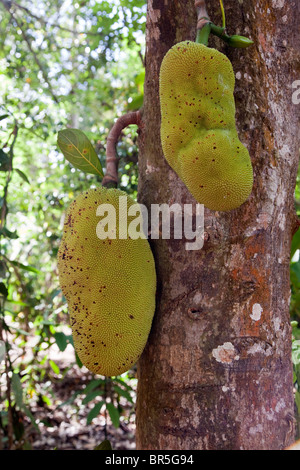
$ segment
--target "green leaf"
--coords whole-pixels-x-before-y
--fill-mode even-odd
[[[83,365],[76,351],[75,352],[75,356],[76,362],[79,368],[81,368]]]
[[[1,148],[0,150],[0,171],[8,171],[10,168],[10,159],[7,153],[5,153]]]
[[[14,171],[16,171],[19,175],[26,183],[30,184],[30,182],[28,178],[25,174],[25,173],[18,169],[15,169],[14,167]]]
[[[297,408],[298,412],[300,412],[300,395],[299,391],[296,391],[295,394],[295,401]]]
[[[31,266],[25,265],[17,261],[10,261],[12,260],[8,261],[15,266],[20,268],[26,271],[31,272],[38,274],[41,272],[37,269]]]
[[[60,350],[60,351],[64,351],[66,348],[68,344],[68,339],[66,335],[62,332],[56,332],[54,335],[55,340],[57,345]]]
[[[25,335],[29,336],[31,333],[24,330],[23,329],[11,326],[9,327],[14,330],[19,334],[24,335]]]
[[[94,418],[98,416],[102,407],[105,403],[106,402],[102,401],[95,404],[95,405],[90,411],[87,416],[87,425],[91,423]]]
[[[291,245],[291,259],[295,253],[300,247],[300,229],[298,229],[298,231],[294,234]]]
[[[34,417],[29,409],[23,404],[22,407],[22,409],[26,415],[27,415],[38,432],[40,432],[40,431]]]
[[[5,343],[4,341],[0,340],[0,363],[4,360],[6,352],[6,348]]]
[[[104,176],[101,164],[95,150],[86,135],[81,131],[77,129],[66,129],[58,132],[58,137],[57,141],[58,145],[65,157],[74,167],[83,171],[83,172],[97,175]]]
[[[81,394],[81,390],[77,390],[77,391],[73,393],[73,394],[70,398],[56,406],[61,407],[67,405],[68,405],[74,402],[75,398],[80,394]]]
[[[133,400],[131,396],[128,391],[123,389],[120,387],[116,385],[114,385],[114,391],[120,395],[126,398],[129,402],[133,403]]]
[[[14,393],[16,403],[19,407],[20,409],[23,405],[23,393],[22,386],[19,375],[14,373],[13,373],[11,381],[13,393]]]
[[[111,444],[109,440],[106,440],[102,441],[99,445],[94,448],[94,450],[113,450]]]
[[[0,231],[0,235],[2,235],[10,239],[15,239],[19,238],[19,237],[16,232],[17,231],[13,232],[9,231],[6,227],[3,227]]]
[[[119,427],[120,415],[118,410],[114,405],[113,403],[107,403],[106,407],[111,419],[113,425],[117,428]]]
[[[54,373],[58,375],[60,372],[60,370],[58,366],[53,360],[49,360],[49,363],[51,367],[54,372]]]
[[[92,379],[88,385],[82,390],[82,394],[86,394],[86,395],[100,385],[106,382],[102,379]]]
[[[137,110],[141,108],[143,106],[144,96],[145,95],[141,94],[132,99],[132,100],[128,105],[128,109],[131,110]]]
[[[0,294],[4,296],[5,297],[9,296],[8,295],[8,290],[6,286],[3,282],[0,282]]]
[[[0,121],[10,116],[7,114],[2,115],[0,117]]]
[[[82,404],[86,404],[91,401],[96,397],[100,395],[103,395],[104,391],[102,390],[95,390],[90,393],[83,399]]]

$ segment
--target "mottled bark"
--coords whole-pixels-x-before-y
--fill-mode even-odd
[[[273,0],[225,0],[228,34],[242,34],[254,40],[255,45],[248,49],[231,49],[216,39],[210,39],[209,44],[223,51],[231,59],[236,75],[235,95],[237,110],[237,123],[240,139],[249,148],[254,168],[254,187],[251,197],[242,207],[228,213],[214,212],[205,209],[205,243],[200,251],[186,251],[183,240],[152,240],[158,278],[157,309],[148,343],[138,367],[137,428],[137,449],[281,449],[293,442],[294,436],[291,350],[289,261],[291,239],[298,223],[294,210],[293,198],[299,155],[299,126],[300,106],[292,103],[292,82],[300,77],[299,5],[297,1]],[[153,203],[193,203],[191,195],[163,158],[160,141],[160,114],[158,92],[158,79],[161,60],[169,48],[178,41],[195,38],[196,16],[193,0],[148,0],[145,97],[143,118],[144,126],[140,139],[139,180],[139,201],[149,206]],[[219,0],[207,1],[210,18],[220,25]]]

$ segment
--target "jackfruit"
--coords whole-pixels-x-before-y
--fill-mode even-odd
[[[82,363],[92,372],[107,376],[118,375],[128,370],[137,361],[145,346],[150,330],[155,308],[156,275],[153,255],[146,237],[142,238],[123,237],[133,219],[119,205],[121,195],[129,210],[136,202],[124,192],[117,189],[100,188],[89,190],[79,195],[71,204],[65,216],[64,229],[58,255],[59,282],[68,304],[75,349]],[[108,204],[115,210],[116,230],[109,232],[112,225],[107,224],[109,238],[99,238],[98,224],[104,222],[106,218],[100,219],[96,211],[98,206]]]
[[[164,155],[169,164],[182,180],[196,200],[212,210],[227,211],[238,207],[245,202],[251,193],[253,182],[253,171],[248,151],[238,138],[235,121],[235,104],[233,95],[235,82],[234,72],[230,61],[225,55],[215,49],[189,41],[183,41],[173,46],[164,57],[160,68],[159,88],[161,112],[161,142]]]

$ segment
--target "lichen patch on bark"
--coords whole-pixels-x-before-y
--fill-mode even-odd
[[[236,352],[235,348],[231,342],[225,342],[224,344],[219,346],[212,351],[212,354],[214,358],[215,358],[217,362],[226,363],[230,363],[235,360],[239,360],[239,356]]]

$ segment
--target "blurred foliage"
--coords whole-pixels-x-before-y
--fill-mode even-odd
[[[57,132],[68,127],[78,127],[89,137],[104,168],[106,137],[116,118],[142,104],[144,73],[143,61],[146,5],[144,0],[114,0],[97,2],[93,0],[13,1],[0,0],[0,78],[1,82],[0,113],[0,349],[0,448],[30,448],[30,443],[26,436],[24,423],[30,423],[36,430],[40,427],[32,411],[33,403],[53,404],[52,384],[63,379],[67,372],[53,356],[52,351],[54,347],[63,354],[66,348],[73,348],[66,302],[59,288],[56,257],[62,231],[63,214],[72,199],[83,190],[101,184],[101,177],[81,172],[66,161],[57,145]],[[90,424],[99,413],[105,413],[116,428],[124,417],[124,403],[132,410],[134,396],[131,384],[135,383],[134,371],[113,379],[96,378],[75,393],[90,410],[87,418]],[[120,187],[135,197],[137,192],[137,130],[134,125],[125,130],[118,144]],[[81,363],[73,350],[75,367],[82,367]]]

